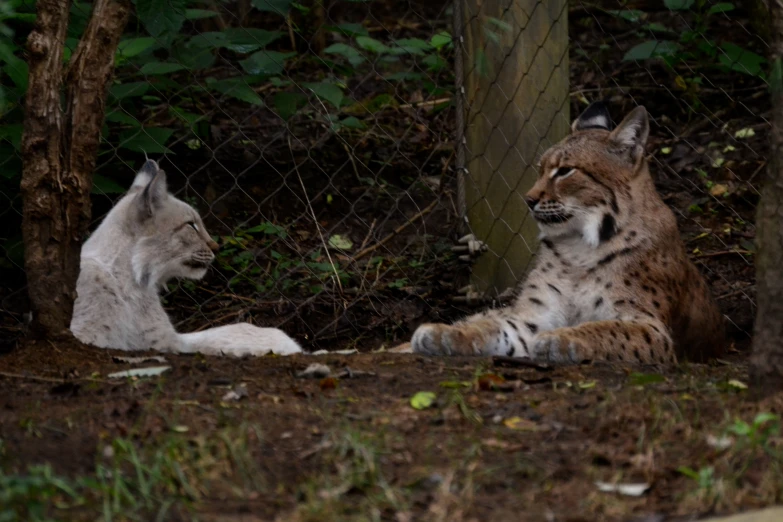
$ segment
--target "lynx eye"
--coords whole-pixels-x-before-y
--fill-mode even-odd
[[[571,175],[575,172],[575,168],[569,167],[559,167],[561,168],[554,169],[550,175],[550,178],[563,178],[567,177]]]
[[[198,225],[193,221],[189,222],[186,224],[188,225],[194,229],[197,233],[199,230]]]

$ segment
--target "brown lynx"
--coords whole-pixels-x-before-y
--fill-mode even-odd
[[[578,363],[590,360],[615,360],[644,363],[676,363],[679,359],[702,360],[720,354],[724,347],[724,321],[701,274],[688,258],[677,230],[675,217],[656,192],[643,151],[650,131],[645,107],[636,107],[613,131],[608,111],[602,103],[594,103],[572,123],[572,133],[542,155],[539,177],[525,198],[540,228],[541,246],[536,265],[520,288],[515,302],[509,307],[485,311],[453,324],[424,324],[417,329],[411,340],[413,352],[429,354],[485,354],[529,357],[551,363]]]

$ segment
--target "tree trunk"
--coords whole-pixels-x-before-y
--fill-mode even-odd
[[[783,390],[783,95],[780,77],[772,74],[773,105],[770,160],[768,165],[756,218],[758,253],[756,257],[757,296],[757,312],[750,370],[752,382],[762,395]],[[771,51],[771,61],[779,71],[783,54],[783,0],[771,0],[769,4],[773,36]]]
[[[545,150],[565,137],[569,131],[568,2],[563,0],[468,0],[461,5],[464,31],[464,46],[455,41],[456,50],[463,53],[465,101],[467,112],[464,144],[468,161],[464,181],[467,215],[471,231],[490,248],[473,266],[472,281],[477,289],[492,295],[517,284],[526,274],[537,246],[538,229],[522,197],[537,179],[536,161]]]
[[[63,81],[63,52],[70,4],[69,0],[38,0],[35,26],[28,39],[29,85],[25,103],[26,109],[22,147],[24,165],[21,186],[23,201],[22,231],[25,245],[25,265],[35,333],[51,337],[67,336],[79,269],[80,248],[90,221],[90,193],[107,91],[113,70],[114,53],[130,12],[130,0],[96,0],[87,28],[72,58],[67,75],[65,114],[61,105]]]

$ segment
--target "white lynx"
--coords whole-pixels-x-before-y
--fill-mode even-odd
[[[168,193],[165,174],[154,161],[148,160],[136,177],[128,193],[120,199],[83,246],[71,330],[80,341],[100,347],[127,350],[141,350],[152,349],[171,352],[222,355],[263,355],[271,352],[284,355],[302,352],[300,346],[280,329],[262,328],[246,323],[227,325],[193,333],[180,334],[176,331],[161,304],[158,293],[171,278],[202,279],[212,261],[217,245],[207,233],[199,215],[192,207]]]

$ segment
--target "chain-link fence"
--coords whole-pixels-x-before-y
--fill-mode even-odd
[[[442,2],[238,0],[205,4],[168,2],[162,7],[140,1],[118,51],[116,77],[110,93],[94,189],[93,215],[96,225],[131,181],[146,154],[161,161],[173,192],[198,208],[221,247],[214,267],[204,280],[174,282],[162,298],[180,330],[190,331],[241,320],[280,327],[314,347],[369,348],[404,340],[421,321],[448,320],[465,313],[468,305],[486,305],[503,289],[522,278],[536,250],[534,228],[522,202],[537,156],[566,133],[571,120],[589,101],[607,98],[617,119],[639,103],[648,107],[652,126],[648,150],[657,186],[678,217],[681,233],[737,332],[750,332],[753,314],[753,213],[766,160],[768,132],[764,16],[744,4],[682,0],[580,2],[509,0]],[[0,299],[4,332],[23,332],[26,302],[20,233],[19,158],[25,71],[22,45],[34,7],[21,2],[7,22],[15,35],[0,37],[3,94],[0,127]],[[72,50],[89,14],[89,4],[74,3],[66,48]],[[469,231],[489,246],[483,254],[476,242],[457,243]],[[473,259],[473,291],[464,292],[471,270],[465,258]]]

